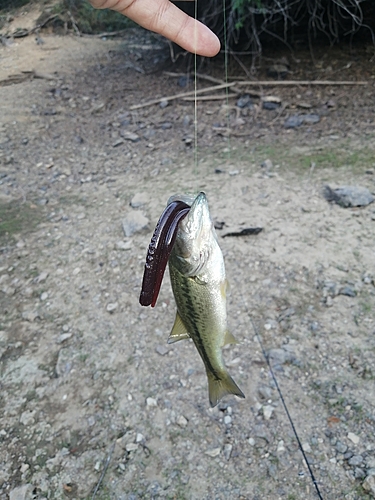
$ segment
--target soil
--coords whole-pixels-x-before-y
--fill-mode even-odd
[[[311,499],[318,497],[252,325],[253,320],[271,364],[323,499],[375,499],[375,204],[348,209],[324,200],[323,186],[358,185],[375,192],[375,106],[373,54],[368,46],[316,49],[314,66],[309,51],[266,53],[256,75],[263,80],[271,62],[286,54],[292,67],[288,79],[366,80],[366,86],[253,86],[250,107],[239,108],[235,99],[198,102],[198,147],[194,148],[194,103],[179,99],[134,110],[130,106],[193,89],[179,86],[179,78],[165,74],[168,48],[159,37],[131,29],[123,39],[110,40],[39,33],[37,42],[32,35],[0,46],[0,296],[1,412],[0,498],[97,499]],[[218,233],[232,292],[228,300],[229,327],[240,343],[223,349],[228,370],[246,395],[246,400],[227,397],[215,408],[209,408],[205,369],[191,341],[166,344],[174,320],[175,304],[167,275],[156,308],[142,308],[138,302],[146,250],[158,218],[172,193],[206,191],[215,223],[225,223]],[[150,219],[147,228],[125,238],[121,222],[135,210]],[[284,122],[293,115],[318,115],[319,121],[288,129]],[[263,227],[258,235],[223,238],[223,234],[247,227]],[[209,63],[202,71],[223,79],[221,64]],[[280,101],[282,105],[272,110],[264,109],[260,97]],[[129,206],[135,194],[147,195],[140,208]],[[199,87],[213,85],[199,80]],[[230,71],[239,73],[233,61]]]

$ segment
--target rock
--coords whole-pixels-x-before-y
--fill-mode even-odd
[[[35,279],[35,283],[41,283],[45,281],[49,275],[50,274],[46,271],[42,271]]]
[[[263,109],[268,110],[274,110],[280,108],[281,104],[282,103],[277,102],[267,101],[263,101],[262,106]]]
[[[141,193],[136,193],[133,197],[130,203],[130,205],[134,208],[138,208],[146,204],[147,204],[150,199],[150,195],[148,193],[140,192]]]
[[[358,436],[351,432],[349,432],[347,436],[349,440],[353,442],[354,444],[358,444],[360,440],[359,436]]]
[[[312,453],[312,450],[310,444],[306,442],[302,444],[302,448],[304,451],[304,452],[308,453]]]
[[[363,463],[363,457],[360,455],[354,455],[348,460],[348,464],[351,466],[357,466]]]
[[[368,475],[365,479],[362,484],[363,489],[366,491],[370,493],[375,497],[375,475]]]
[[[64,342],[70,338],[72,337],[72,333],[65,333],[60,335],[57,341],[58,344],[59,342],[59,344]]]
[[[264,406],[263,407],[263,415],[265,420],[269,420],[271,417],[274,410],[274,407],[270,405],[266,405]]]
[[[270,65],[267,70],[267,74],[268,76],[277,80],[284,79],[286,78],[289,72],[289,67],[287,64],[280,62]]]
[[[339,441],[336,444],[336,449],[338,453],[344,454],[347,450],[348,446],[343,443]]]
[[[236,106],[242,109],[245,108],[251,108],[253,107],[253,103],[251,98],[249,94],[245,94],[241,96],[240,96],[236,103]]]
[[[108,303],[106,307],[106,310],[111,313],[112,313],[117,309],[118,305],[118,303],[116,302],[114,303]]]
[[[343,287],[339,290],[339,295],[344,295],[350,297],[356,297],[356,292],[351,286],[347,285]]]
[[[223,449],[224,456],[226,460],[229,460],[232,452],[233,447],[232,444],[228,443],[224,445],[224,451]]]
[[[357,479],[362,479],[366,477],[366,473],[365,472],[362,468],[356,467],[354,471],[354,477]]]
[[[130,452],[133,451],[134,451],[138,449],[138,444],[136,443],[127,443],[125,447],[126,451]]]
[[[160,102],[159,106],[161,109],[165,109],[169,104],[169,101],[166,99],[162,99]]]
[[[182,415],[180,415],[177,419],[176,424],[183,428],[187,426],[188,422],[188,420]]]
[[[261,167],[265,169],[267,173],[272,171],[273,165],[273,164],[271,160],[270,159],[266,159],[261,163]]]
[[[320,120],[320,116],[316,114],[305,114],[307,115],[302,115],[303,121],[304,123],[309,124],[315,124],[319,122]]]
[[[293,361],[294,357],[292,353],[285,350],[281,348],[274,348],[276,349],[271,349],[268,353],[268,355],[269,359],[273,366],[285,364],[285,363]]]
[[[120,241],[116,242],[115,247],[118,250],[130,250],[132,247],[132,240],[127,240],[129,241]]]
[[[303,119],[301,116],[297,115],[292,115],[286,119],[284,123],[284,127],[287,128],[296,128],[302,125],[303,123]]]
[[[40,297],[40,300],[43,301],[47,300],[49,295],[48,292],[43,292]]]
[[[162,356],[166,355],[169,351],[169,349],[163,345],[158,345],[155,349],[156,352]]]
[[[148,407],[156,407],[157,405],[157,400],[151,397],[149,397],[146,399],[146,403]]]
[[[135,133],[128,131],[121,131],[120,134],[125,140],[129,140],[132,142],[137,142],[140,140],[140,136],[139,136]]]
[[[349,207],[353,207],[366,206],[371,203],[375,200],[375,198],[368,189],[363,187],[357,186],[343,186],[335,189],[331,189],[327,184],[324,189],[323,194],[326,200],[330,202],[334,202],[339,205],[345,208]]]
[[[206,449],[205,454],[211,457],[215,457],[219,455],[221,451],[221,448],[213,448],[215,449],[207,450]]]
[[[189,76],[187,75],[182,75],[184,76],[180,76],[177,81],[178,85],[179,86],[183,88],[187,87],[190,84],[191,80]]]
[[[122,223],[124,232],[127,237],[131,236],[134,234],[143,230],[147,227],[149,223],[149,219],[142,214],[142,213],[138,211],[134,211],[129,213],[123,221]]]
[[[55,368],[55,370],[57,377],[62,377],[68,374],[72,368],[72,365],[70,351],[66,348],[61,348],[59,352],[58,357]]]
[[[34,487],[30,484],[26,484],[26,485],[18,487],[12,490],[9,494],[9,500],[32,500],[33,498],[32,492],[33,488]]]
[[[226,415],[224,418],[224,424],[226,425],[230,425],[232,423],[232,419],[230,415]]]
[[[20,417],[20,423],[26,426],[29,426],[35,423],[35,418],[34,418],[36,413],[35,411],[31,411],[27,410],[23,412]]]

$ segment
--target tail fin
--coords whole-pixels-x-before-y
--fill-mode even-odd
[[[228,373],[223,374],[220,379],[216,378],[211,373],[207,373],[209,388],[209,398],[211,407],[215,407],[224,396],[229,394],[233,394],[241,398],[245,398],[245,396],[241,390],[234,381]]]

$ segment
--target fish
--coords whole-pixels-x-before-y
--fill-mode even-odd
[[[172,288],[177,308],[176,316],[172,330],[168,340],[169,344],[186,339],[192,339],[205,366],[208,382],[209,400],[211,407],[215,407],[225,395],[233,394],[241,398],[246,398],[244,394],[229,374],[225,366],[222,354],[222,346],[237,342],[228,329],[227,322],[226,297],[229,291],[229,287],[225,271],[224,259],[210,215],[207,199],[205,192],[200,192],[196,198],[178,195],[170,198],[168,205],[177,201],[182,202],[190,206],[189,210],[178,223],[175,236],[175,241],[169,255],[168,264]]]

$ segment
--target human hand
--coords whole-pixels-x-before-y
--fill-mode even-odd
[[[117,11],[126,16],[145,28],[155,32],[161,34],[190,52],[203,56],[211,57],[217,54],[220,49],[220,41],[210,29],[200,22],[190,17],[173,4],[168,0],[89,0],[93,7],[101,9],[107,8]]]

